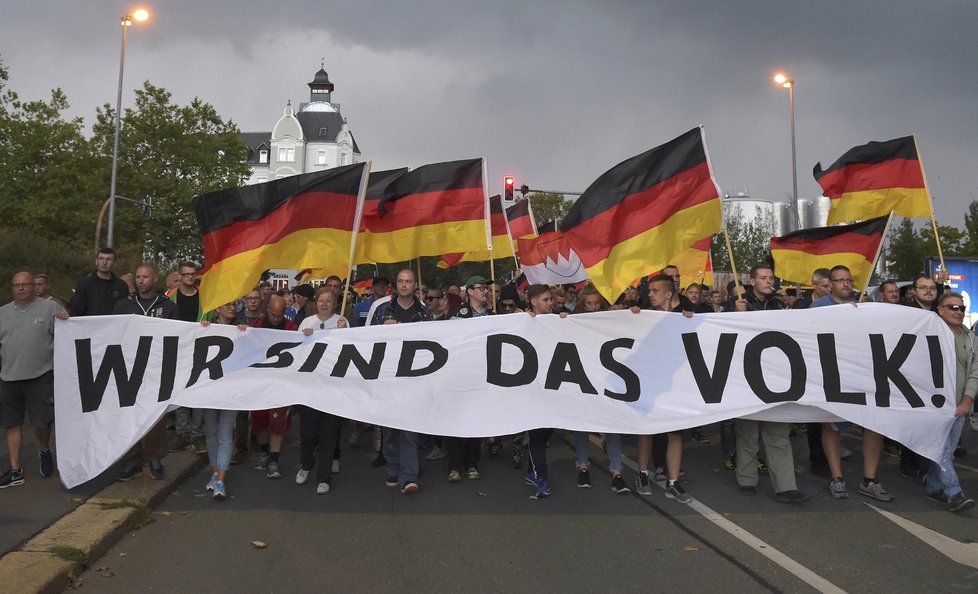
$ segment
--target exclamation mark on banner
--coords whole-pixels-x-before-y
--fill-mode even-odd
[[[935,335],[927,335],[927,341],[930,357],[931,369],[935,390],[944,390],[944,364],[939,337]],[[939,394],[934,394],[931,398],[932,404],[938,408],[942,408],[946,401],[946,396]]]

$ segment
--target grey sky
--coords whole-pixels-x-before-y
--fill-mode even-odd
[[[792,193],[787,92],[771,83],[772,74],[782,68],[795,78],[800,198],[820,193],[810,171],[817,160],[826,166],[854,145],[916,133],[940,223],[961,226],[967,203],[978,199],[978,6],[974,0],[796,2],[791,0],[542,2],[391,2],[154,0],[152,22],[129,30],[124,103],[131,104],[133,89],[146,79],[171,91],[181,104],[199,95],[246,131],[270,130],[288,100],[306,101],[310,82],[323,56],[339,102],[364,154],[379,169],[487,155],[493,191],[499,191],[504,173],[537,188],[580,190],[619,161],[667,141],[698,124],[705,125],[717,179],[724,192],[748,191],[758,198],[783,200]],[[117,18],[136,5],[116,0],[5,2],[0,21],[0,54],[11,72],[10,86],[26,98],[44,97],[57,85],[66,90],[74,114],[92,121],[96,105],[115,100],[121,32]]]

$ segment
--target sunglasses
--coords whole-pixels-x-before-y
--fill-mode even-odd
[[[967,308],[963,305],[955,304],[951,304],[953,305],[944,305],[943,307],[955,312],[965,312]]]
[[[511,303],[504,302],[500,303],[500,308],[503,309],[513,309],[517,306],[516,305],[515,303]]]
[[[438,300],[444,298],[441,296],[428,296],[424,299],[427,301]]]

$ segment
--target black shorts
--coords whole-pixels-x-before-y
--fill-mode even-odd
[[[39,429],[49,427],[54,421],[53,371],[49,371],[39,377],[27,380],[15,381],[0,381],[0,419],[4,428],[18,427],[24,424],[26,413],[30,420],[31,426]]]

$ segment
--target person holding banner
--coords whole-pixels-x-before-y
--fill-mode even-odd
[[[954,335],[956,382],[956,406],[954,412],[955,418],[948,434],[941,458],[940,463],[932,462],[927,473],[925,485],[926,497],[931,500],[946,504],[951,512],[958,512],[974,507],[974,500],[964,495],[954,465],[954,454],[964,426],[965,419],[972,411],[978,388],[978,337],[963,324],[966,308],[961,294],[952,292],[944,292],[938,301],[937,313],[946,324]]]
[[[681,312],[687,319],[694,314],[681,303],[677,303],[675,298],[678,269],[674,266],[668,266],[666,270],[675,270],[675,275],[660,274],[653,277],[648,284],[648,297],[651,310],[670,312]],[[682,432],[671,432],[667,434],[666,457],[666,487],[665,496],[684,504],[690,503],[692,498],[679,483],[683,448]],[[636,480],[636,491],[642,495],[651,495],[652,491],[649,479],[649,464],[652,454],[654,435],[639,435],[638,458],[639,474]]]
[[[890,502],[895,498],[883,488],[877,477],[878,466],[883,447],[883,437],[878,433],[863,427],[863,479],[858,487],[858,492],[863,495],[884,502]],[[843,476],[841,463],[842,449],[840,431],[852,424],[851,423],[824,423],[822,430],[822,444],[832,477],[829,486],[830,494],[837,499],[848,499],[848,490]],[[853,296],[853,281],[850,269],[843,265],[838,265],[829,270],[830,292],[812,303],[810,308],[848,304],[856,306]]]
[[[470,480],[476,480],[481,478],[478,468],[480,460],[481,446],[482,440],[478,438],[470,438],[448,437],[448,450],[450,471],[448,477],[448,482],[459,482],[462,476],[461,471],[465,470],[465,477]],[[490,284],[483,276],[471,276],[465,283],[465,288],[468,299],[468,303],[457,308],[448,315],[449,320],[468,319],[492,315],[492,310],[488,307]],[[429,296],[434,290],[429,292]]]
[[[530,498],[534,500],[551,496],[551,486],[549,480],[546,453],[547,442],[554,432],[554,428],[536,428],[528,431],[528,452],[529,456],[528,469],[524,482],[537,490]],[[526,291],[526,297],[529,307],[529,315],[533,317],[552,313],[552,297],[550,288],[546,285],[540,284],[529,285]]]
[[[604,433],[604,442],[609,461],[609,469],[612,475],[611,490],[618,494],[626,495],[631,493],[622,476],[622,461],[621,456],[622,442],[620,433]],[[578,470],[578,480],[577,484],[579,488],[591,488],[588,453],[589,433],[580,431],[575,433],[575,442],[576,462]],[[577,299],[576,305],[572,313],[576,314],[611,310],[610,305],[593,285],[588,285],[581,292]]]
[[[419,493],[420,488],[417,482],[419,470],[418,451],[418,433],[392,428],[383,428],[383,454],[388,466],[387,486],[392,487],[400,486],[401,493],[407,495]],[[409,323],[431,321],[432,317],[428,309],[415,294],[418,283],[414,270],[408,268],[400,271],[396,278],[396,297],[378,305],[370,325]]]
[[[279,467],[279,459],[284,436],[288,434],[291,427],[291,411],[288,406],[265,410],[252,411],[252,435],[256,437],[260,448],[259,459],[255,469],[265,471],[268,479],[278,479],[282,477]],[[266,308],[266,313],[252,323],[251,327],[294,331],[298,330],[298,326],[284,316],[286,305],[284,298],[273,294],[269,299]]]
[[[158,293],[156,286],[158,279],[158,272],[152,263],[144,263],[136,268],[135,275],[136,293],[118,301],[114,307],[113,313],[117,315],[126,314],[177,320],[179,314],[177,305]],[[165,475],[165,470],[160,460],[167,452],[165,419],[164,415],[124,457],[124,467],[116,478],[121,481],[127,481],[141,475],[144,462],[148,463],[152,479],[161,480]]]
[[[301,463],[295,479],[296,484],[302,485],[306,483],[313,466],[316,466],[317,478],[316,494],[330,493],[332,474],[339,471],[339,439],[343,418],[306,406],[298,406],[300,421]],[[306,336],[310,336],[316,331],[348,327],[347,321],[336,313],[337,296],[333,287],[321,286],[315,293],[316,314],[303,319],[298,329]]]
[[[212,474],[204,490],[212,492],[213,499],[218,501],[223,500],[227,497],[225,482],[234,449],[234,428],[239,412],[235,410],[209,409],[203,409],[206,449],[212,470]],[[245,331],[248,327],[237,318],[234,301],[217,307],[213,321],[204,320],[200,323],[204,328],[209,327],[211,323],[238,326],[241,331]]]
[[[758,479],[759,443],[758,434],[763,442],[767,459],[766,463],[775,489],[775,500],[784,503],[801,503],[811,499],[808,495],[800,492],[797,488],[792,447],[789,438],[790,427],[788,423],[736,419],[736,472],[739,489],[742,494],[752,496],[756,494]],[[775,292],[775,275],[770,265],[757,265],[750,269],[751,286],[746,292],[744,298],[736,300],[736,311],[748,311],[787,310],[788,306]]]

